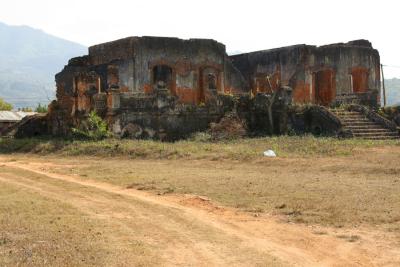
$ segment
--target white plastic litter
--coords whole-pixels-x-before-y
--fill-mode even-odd
[[[276,157],[276,153],[272,150],[265,150],[267,151],[263,151],[265,152],[263,153],[265,157]]]

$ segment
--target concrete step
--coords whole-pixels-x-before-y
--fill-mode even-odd
[[[330,111],[332,111],[335,115],[339,117],[342,122],[343,126],[348,129],[351,130],[355,138],[367,139],[372,140],[380,140],[399,139],[399,134],[396,132],[385,128],[381,125],[372,121],[367,118],[361,113],[354,111],[349,111],[342,109],[334,109]]]
[[[341,117],[339,118],[343,121],[353,122],[351,121],[366,121],[370,122],[372,121],[364,117],[355,118],[351,117]]]
[[[357,112],[332,112],[335,114],[339,116],[354,115],[363,115]]]
[[[355,136],[355,138],[370,140],[394,140],[399,139],[399,136]]]
[[[343,126],[347,127],[348,126],[366,126],[377,127],[381,127],[381,126],[373,122],[365,121],[353,121],[351,122],[343,122]]]
[[[357,117],[359,118],[353,117],[340,117],[341,121],[370,121],[370,120],[364,117]]]
[[[364,129],[352,129],[350,130],[354,133],[370,133],[374,134],[387,133],[395,133],[395,134],[397,133],[390,130],[382,128],[384,129],[370,129],[366,128]]]
[[[336,115],[342,118],[350,117],[351,118],[366,118],[364,115],[360,114],[344,114],[340,115]]]
[[[377,136],[391,136],[398,137],[398,134],[393,132],[383,133],[366,132],[360,133],[354,133],[353,131],[353,135],[357,137],[369,137],[374,136],[372,137]]]
[[[341,121],[345,123],[351,123],[356,122],[367,123],[378,124],[370,120],[366,119],[342,119],[341,117]]]
[[[368,120],[342,120],[342,124],[347,125],[351,125],[355,124],[360,125],[366,124],[364,125],[380,125],[373,122],[372,122]]]
[[[386,129],[381,127],[383,126],[377,125],[348,125],[344,127],[351,129],[352,130],[377,130]]]
[[[361,117],[365,117],[365,115],[358,113],[348,113],[344,114],[335,114],[342,117],[351,116]]]

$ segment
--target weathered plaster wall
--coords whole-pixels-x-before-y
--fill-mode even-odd
[[[219,120],[225,113],[234,107],[223,99],[232,95],[241,95],[240,101],[235,101],[238,111],[245,118],[249,128],[254,133],[282,132],[285,122],[286,102],[274,105],[274,128],[267,121],[268,105],[272,92],[281,90],[285,86],[292,88],[290,95],[296,103],[313,103],[329,105],[339,101],[361,99],[367,103],[377,103],[379,89],[380,81],[378,52],[374,50],[368,41],[362,40],[319,47],[304,45],[261,51],[228,57],[224,45],[213,40],[203,39],[184,40],[176,38],[146,37],[131,37],[90,47],[88,55],[71,59],[62,71],[56,75],[57,91],[57,100],[50,105],[48,119],[53,134],[66,134],[71,127],[77,127],[93,109],[105,119],[114,133],[123,135],[136,129],[136,136],[172,139],[180,138],[194,131],[207,129],[209,123]],[[290,98],[287,93],[283,99]]]
[[[298,103],[314,103],[326,105],[332,104],[343,95],[359,94],[360,98],[362,93],[371,93],[380,89],[380,63],[379,54],[368,41],[359,40],[346,43],[334,44],[320,47],[304,45],[299,45],[232,56],[231,57],[233,63],[241,72],[249,84],[249,88],[253,93],[260,92],[267,92],[276,89],[277,82],[284,86],[289,86],[293,88],[293,100]],[[270,84],[266,81],[269,76]]]
[[[170,80],[166,86],[171,93],[185,103],[197,104],[206,101],[216,93],[233,92],[240,92],[244,86],[240,73],[232,65],[225,51],[225,46],[213,40],[199,39],[182,40],[177,38],[143,37],[131,37],[90,47],[88,56],[71,60],[69,65],[55,78],[62,84],[64,79],[70,79],[70,77],[62,78],[65,72],[74,73],[79,71],[88,72],[94,71],[100,78],[98,92],[103,92],[109,88],[118,89],[122,92],[139,93],[153,93],[157,85],[155,79],[157,66],[164,66],[171,69]],[[215,80],[215,92],[209,92],[209,77]],[[65,92],[73,95],[73,88],[67,83],[64,87],[68,87]]]
[[[161,107],[154,108],[155,103],[149,104],[147,99],[151,99],[156,102],[160,102],[160,94],[173,98],[177,104],[215,106],[218,95],[228,92],[238,93],[242,92],[245,83],[240,73],[232,64],[225,51],[225,46],[213,40],[203,39],[196,39],[184,40],[176,38],[146,37],[131,37],[90,47],[88,56],[71,59],[63,71],[56,75],[57,89],[57,102],[52,104],[53,115],[58,113],[60,118],[56,116],[50,116],[53,121],[64,121],[63,125],[78,125],[91,110],[95,110],[110,122],[116,132],[122,131],[126,124],[134,122],[133,116],[138,119],[145,118],[152,125],[157,113]],[[201,112],[197,115],[206,119],[197,121],[198,125],[208,124],[209,120],[219,116],[218,110],[208,109],[206,113]],[[166,111],[171,116],[177,112],[173,108]],[[160,124],[170,121],[166,118],[161,120],[158,118]]]

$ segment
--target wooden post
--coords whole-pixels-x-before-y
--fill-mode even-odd
[[[101,78],[99,77],[97,78],[97,82],[98,94],[102,93],[101,92]]]
[[[382,80],[382,89],[383,95],[384,105],[383,105],[385,108],[386,104],[386,97],[385,84],[384,77],[383,64],[381,64]]]

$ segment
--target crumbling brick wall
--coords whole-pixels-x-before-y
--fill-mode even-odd
[[[287,99],[292,97],[295,103],[314,103],[328,106],[347,101],[363,101],[369,105],[377,105],[379,98],[380,75],[379,70],[379,54],[368,41],[362,40],[319,47],[304,45],[299,45],[232,56],[228,58],[224,45],[214,40],[202,39],[183,40],[176,38],[146,37],[131,37],[90,47],[88,55],[71,59],[61,72],[56,75],[57,91],[57,99],[49,107],[48,123],[52,134],[68,134],[70,127],[78,127],[93,109],[107,121],[110,129],[117,135],[124,135],[130,131],[136,131],[127,135],[172,140],[182,138],[195,131],[205,130],[211,122],[218,121],[226,112],[237,111],[246,121],[248,129],[252,134],[281,133],[286,131]],[[279,91],[279,96],[271,111],[268,104],[272,96]],[[292,88],[290,96],[282,91],[285,86]],[[237,101],[225,101],[233,96],[240,96]]]
[[[164,131],[175,132],[182,131],[181,135],[187,132],[207,127],[208,123],[223,115],[218,104],[218,96],[228,93],[243,93],[244,80],[241,74],[232,64],[226,53],[224,45],[213,40],[201,39],[184,40],[176,38],[146,37],[131,37],[90,47],[89,55],[71,59],[63,71],[56,75],[57,91],[57,101],[51,105],[49,118],[53,133],[65,133],[68,128],[76,126],[84,119],[91,110],[95,110],[108,121],[110,128],[117,134],[121,133],[126,125],[139,122],[149,128],[149,135]],[[197,112],[187,113],[182,111],[188,109],[185,105],[189,106]],[[180,125],[180,127],[170,127],[164,123]]]
[[[297,103],[313,103],[327,106],[337,104],[349,99],[363,101],[369,98],[369,105],[378,105],[379,101],[380,81],[380,60],[378,51],[372,48],[371,43],[365,40],[358,40],[353,42],[335,44],[318,47],[306,45],[298,45],[231,56],[232,62],[243,74],[248,84],[248,89],[255,93],[275,90],[277,84],[293,87],[293,100]]]

